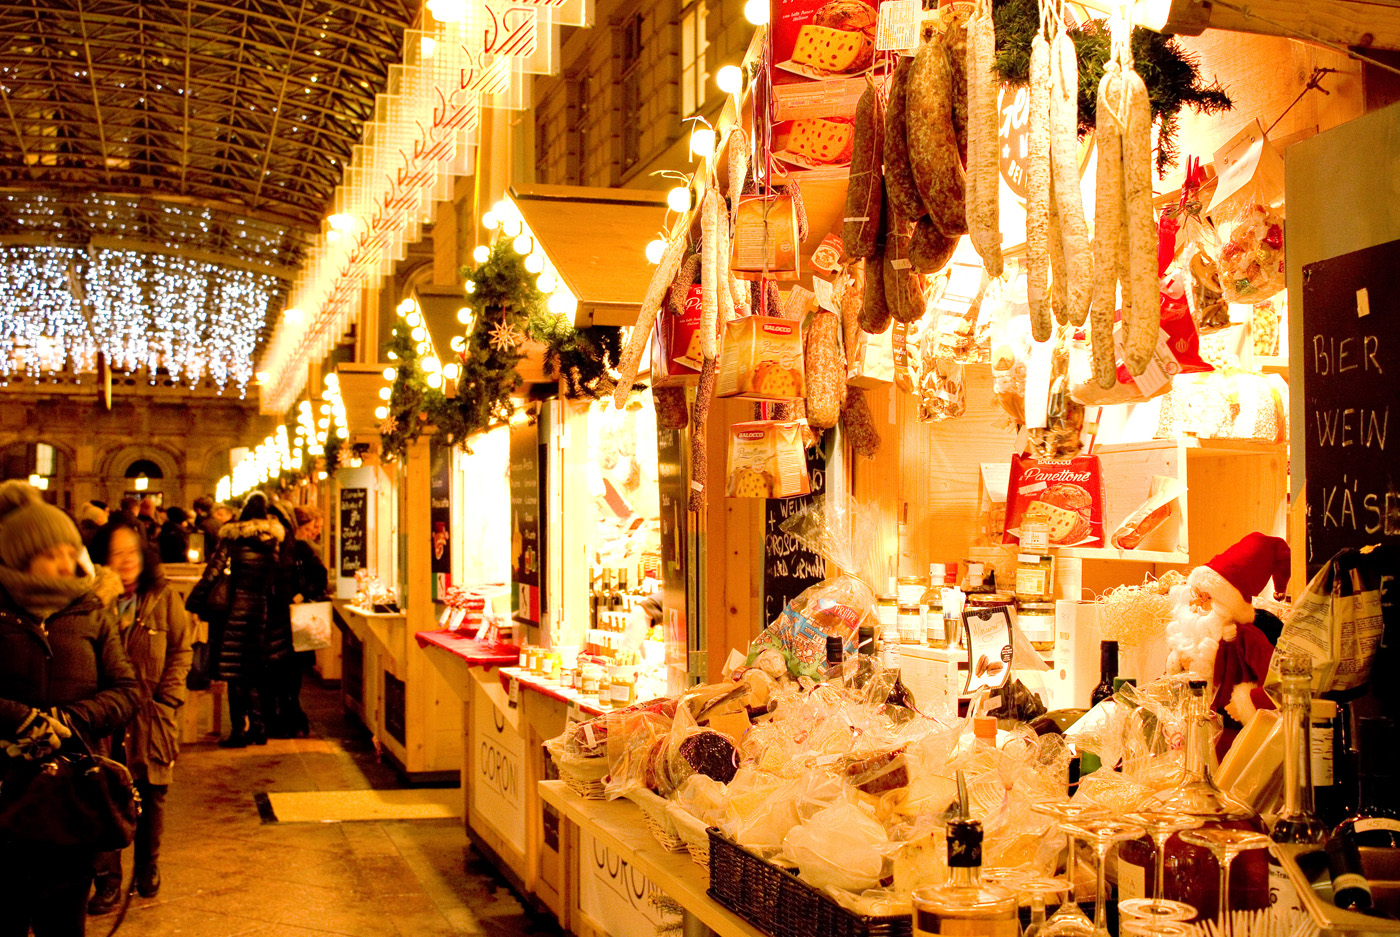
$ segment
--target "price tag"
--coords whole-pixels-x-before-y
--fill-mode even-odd
[[[835,313],[840,311],[835,302],[832,282],[814,276],[812,281],[818,308]]]
[[[906,51],[918,47],[921,21],[923,17],[923,7],[922,0],[885,0],[879,7],[876,42],[876,49],[880,51]]]
[[[508,707],[513,709],[518,708],[519,698],[519,680],[512,675],[508,680],[508,684],[507,688],[508,694]]]
[[[587,721],[577,700],[569,701],[566,717],[566,724],[577,723]]]

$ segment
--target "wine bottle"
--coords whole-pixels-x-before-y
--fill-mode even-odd
[[[874,656],[876,648],[874,627],[869,625],[862,625],[858,627],[857,638],[857,647],[858,657],[854,674],[852,678],[852,687],[858,690],[863,689],[875,675],[876,670]]]
[[[1112,697],[1114,690],[1113,682],[1118,674],[1118,641],[1101,641],[1100,663],[1101,677],[1099,684],[1093,690],[1091,696],[1091,706],[1096,705],[1106,699]]]
[[[1324,699],[1312,699],[1310,741],[1311,759],[1311,772],[1314,794],[1314,809],[1320,820],[1329,830],[1346,815],[1342,810],[1336,766],[1336,741],[1339,706],[1336,702]]]
[[[1358,786],[1358,804],[1354,812],[1337,826],[1333,836],[1350,836],[1359,847],[1400,848],[1400,792],[1397,788],[1397,762],[1394,737],[1395,728],[1394,721],[1388,717],[1363,717],[1357,720]]]
[[[1311,776],[1311,741],[1310,732],[1312,659],[1307,654],[1286,654],[1278,658],[1282,697],[1280,709],[1284,751],[1284,805],[1270,833],[1273,842],[1316,846],[1326,839],[1326,829],[1314,812]],[[1276,858],[1269,856],[1270,905],[1302,912],[1304,907],[1285,869]]]
[[[826,640],[826,666],[825,673],[827,682],[835,686],[844,686],[844,642],[838,635],[827,635]]]
[[[1332,879],[1334,904],[1339,908],[1362,912],[1370,910],[1374,904],[1369,882],[1364,873],[1358,846],[1352,836],[1338,835],[1330,838],[1325,845],[1329,871]]]

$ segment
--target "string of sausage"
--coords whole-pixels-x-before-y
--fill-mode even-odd
[[[1048,341],[1052,331],[1048,286],[1050,261],[1049,252],[1049,207],[1050,170],[1049,147],[1050,49],[1042,30],[1037,30],[1031,46],[1029,84],[1027,195],[1027,294],[1033,337],[1038,342]]]
[[[1061,236],[1066,265],[1068,305],[1059,320],[1061,324],[1083,325],[1087,317],[1092,289],[1093,269],[1080,185],[1077,135],[1078,119],[1078,69],[1073,42],[1064,23],[1057,20],[1057,31],[1051,43],[1050,140],[1051,169],[1055,184],[1055,200],[1061,223]]]
[[[995,34],[990,0],[977,0],[973,16],[969,22],[966,57],[966,78],[968,102],[967,157],[967,224],[972,244],[982,258],[988,276],[995,278],[1001,275],[1003,268],[999,219],[999,125],[997,101],[998,84],[992,71],[995,55]]]
[[[1096,274],[1090,314],[1090,336],[1095,377],[1100,386],[1107,390],[1117,383],[1113,327],[1118,288],[1124,260],[1121,256],[1123,197],[1123,130],[1119,118],[1122,102],[1122,78],[1113,61],[1109,61],[1098,87],[1096,101],[1096,143],[1098,151],[1093,249]]]
[[[1123,139],[1124,227],[1126,232],[1128,262],[1125,280],[1131,299],[1131,318],[1125,316],[1125,362],[1130,373],[1136,376],[1145,371],[1158,340],[1160,317],[1160,292],[1156,255],[1157,242],[1152,201],[1152,175],[1151,108],[1144,82],[1132,66],[1130,58],[1125,57],[1121,66],[1127,118]]]

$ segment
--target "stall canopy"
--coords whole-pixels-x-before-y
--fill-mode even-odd
[[[389,386],[383,375],[383,365],[342,363],[337,366],[341,397],[345,406],[350,441],[357,442],[378,441],[380,421],[373,412],[385,402],[379,395],[380,388]]]
[[[664,192],[657,192],[566,186],[512,187],[507,196],[544,252],[559,277],[577,299],[579,308],[573,322],[578,326],[598,325],[631,326],[634,322],[654,269],[644,261],[647,243],[664,235],[667,209]]]

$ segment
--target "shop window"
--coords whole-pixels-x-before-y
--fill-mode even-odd
[[[625,172],[639,162],[642,131],[642,87],[641,46],[642,18],[640,14],[633,14],[623,26],[621,33],[621,142],[621,169]]]
[[[682,15],[681,28],[682,73],[681,80],[681,114],[688,118],[702,108],[706,100],[709,74],[707,70],[707,3],[699,0],[688,7]]]

